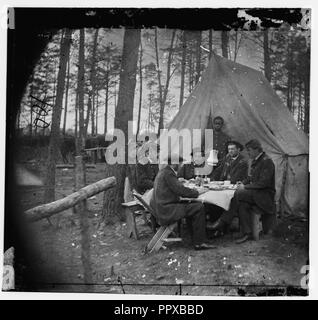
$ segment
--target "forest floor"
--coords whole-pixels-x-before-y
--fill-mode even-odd
[[[300,289],[301,280],[305,275],[301,273],[301,268],[308,263],[307,223],[301,219],[279,218],[273,235],[261,237],[259,241],[250,241],[237,246],[233,240],[234,234],[228,234],[221,238],[215,239],[216,249],[204,251],[194,251],[186,233],[183,242],[168,245],[156,253],[144,254],[144,249],[152,236],[151,228],[143,225],[143,219],[137,219],[138,228],[141,232],[141,239],[128,238],[126,223],[119,221],[112,225],[104,225],[100,223],[103,203],[103,192],[88,200],[91,243],[91,262],[93,273],[93,284],[86,288],[83,284],[83,273],[81,260],[80,229],[78,216],[69,210],[51,217],[52,226],[45,220],[31,224],[31,231],[34,237],[38,254],[36,264],[40,265],[45,275],[41,284],[33,290],[39,291],[58,292],[82,292],[86,290],[97,293],[120,294],[194,295],[199,296],[229,295],[233,296],[282,295],[302,295],[306,292]],[[56,198],[60,198],[73,192],[73,169],[58,169],[57,174]],[[21,194],[23,209],[31,208],[41,203],[43,191],[32,190]],[[97,164],[95,168],[87,169],[87,184],[92,183],[105,178],[105,164]],[[42,169],[33,167],[35,171],[44,173]]]

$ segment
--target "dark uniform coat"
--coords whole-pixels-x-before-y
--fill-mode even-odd
[[[203,172],[206,165],[206,163],[205,162],[200,165],[195,165],[192,161],[191,163],[183,164],[179,169],[177,174],[178,178],[180,177],[185,179],[187,180],[194,179],[196,176],[196,169],[200,168],[203,169],[202,173]]]
[[[187,180],[189,180],[195,178],[195,168],[193,162],[189,163],[188,163],[181,165],[179,169],[177,174],[178,178],[183,178]]]
[[[263,152],[257,160],[253,160],[251,164],[251,169],[250,176],[243,182],[246,190],[251,190],[252,192],[253,199],[256,205],[265,211],[265,213],[272,214],[276,212],[274,197],[275,197],[275,167],[273,161]]]
[[[232,184],[236,184],[238,181],[242,181],[246,179],[247,179],[248,173],[248,164],[244,157],[243,157],[240,153],[234,161],[228,154],[225,158],[224,158],[220,165],[212,172],[211,177],[213,180],[218,181],[230,180]]]
[[[137,163],[136,168],[136,177],[135,175],[136,181],[136,188],[138,192],[142,194],[146,191],[153,188],[154,181],[159,169],[157,164],[152,164],[148,162],[149,163],[145,164]]]
[[[156,219],[160,225],[168,225],[186,216],[185,208],[186,204],[180,202],[180,197],[197,198],[199,195],[198,191],[196,190],[185,187],[178,179],[176,174],[170,166],[167,166],[160,170],[155,180],[154,185],[154,189],[150,203],[155,215]],[[195,203],[195,205],[199,205],[199,203]]]

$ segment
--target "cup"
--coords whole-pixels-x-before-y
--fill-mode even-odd
[[[229,186],[231,183],[231,181],[229,180],[225,180],[224,182],[224,186]]]

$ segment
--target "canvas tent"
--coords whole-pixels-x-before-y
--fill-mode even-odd
[[[282,102],[262,73],[253,69],[213,54],[209,64],[200,81],[195,88],[170,124],[168,129],[204,129],[208,127],[210,117],[221,116],[225,121],[224,132],[244,144],[250,139],[255,138],[260,140],[266,153],[273,159],[276,169],[276,202],[280,211],[299,215],[306,215],[308,204],[308,162],[309,144],[308,137],[301,129],[297,128],[296,123],[288,109]],[[172,151],[176,146],[171,144]]]

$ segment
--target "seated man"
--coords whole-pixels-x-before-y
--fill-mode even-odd
[[[243,146],[239,142],[235,141],[230,141],[227,145],[228,150],[228,154],[224,157],[220,165],[213,171],[211,175],[211,179],[215,181],[222,181],[229,180],[232,184],[236,184],[238,181],[242,181],[247,178],[248,168],[248,163],[240,153],[243,149]]]
[[[239,142],[235,141],[229,141],[228,144],[228,153],[223,159],[219,166],[212,172],[211,176],[211,180],[218,181],[223,181],[227,180],[234,184],[247,178],[248,172],[248,164],[244,157],[239,153],[243,150],[243,146]],[[209,213],[210,219],[212,222],[219,218],[223,214],[224,210],[221,208],[213,205],[206,206],[206,208]],[[233,218],[226,213],[224,213],[223,218],[226,223],[230,224]],[[212,230],[214,229],[214,225],[212,225]]]
[[[178,172],[177,174],[178,178],[183,178],[187,180],[193,179],[198,175],[208,175],[207,173],[212,171],[212,169],[206,162],[205,156],[203,150],[202,152],[200,148],[194,148],[191,154],[192,159],[191,163],[187,163],[183,164],[179,167]],[[200,170],[196,170],[198,169],[202,169],[202,171]]]
[[[186,203],[180,203],[180,197],[193,198],[197,198],[200,193],[196,190],[185,187],[178,179],[177,174],[179,164],[173,164],[176,160],[182,163],[183,159],[177,156],[169,156],[167,162],[169,164],[160,170],[154,182],[154,188],[150,204],[154,212],[155,218],[160,225],[169,225],[183,218],[187,218],[188,225],[191,225],[193,240],[195,250],[201,250],[215,248],[215,247],[205,243],[206,239],[206,221],[204,208],[203,204],[198,202]]]
[[[275,214],[275,204],[274,200],[275,192],[275,167],[273,162],[263,151],[259,140],[253,139],[246,144],[247,151],[251,161],[252,159],[250,176],[241,183],[239,184],[239,188],[235,193],[231,202],[231,206],[229,211],[225,213],[228,216],[222,215],[221,218],[215,223],[214,227],[218,228],[222,227],[231,221],[234,216],[238,213],[241,228],[243,236],[237,240],[237,243],[241,243],[250,239],[252,234],[251,217],[251,208],[255,206],[261,209],[266,214]]]
[[[145,153],[146,157],[141,159],[137,162],[136,169],[136,187],[137,191],[141,194],[143,194],[148,190],[152,189],[153,187],[154,181],[159,169],[157,163],[153,163],[155,162],[149,155],[149,151],[148,149]]]

